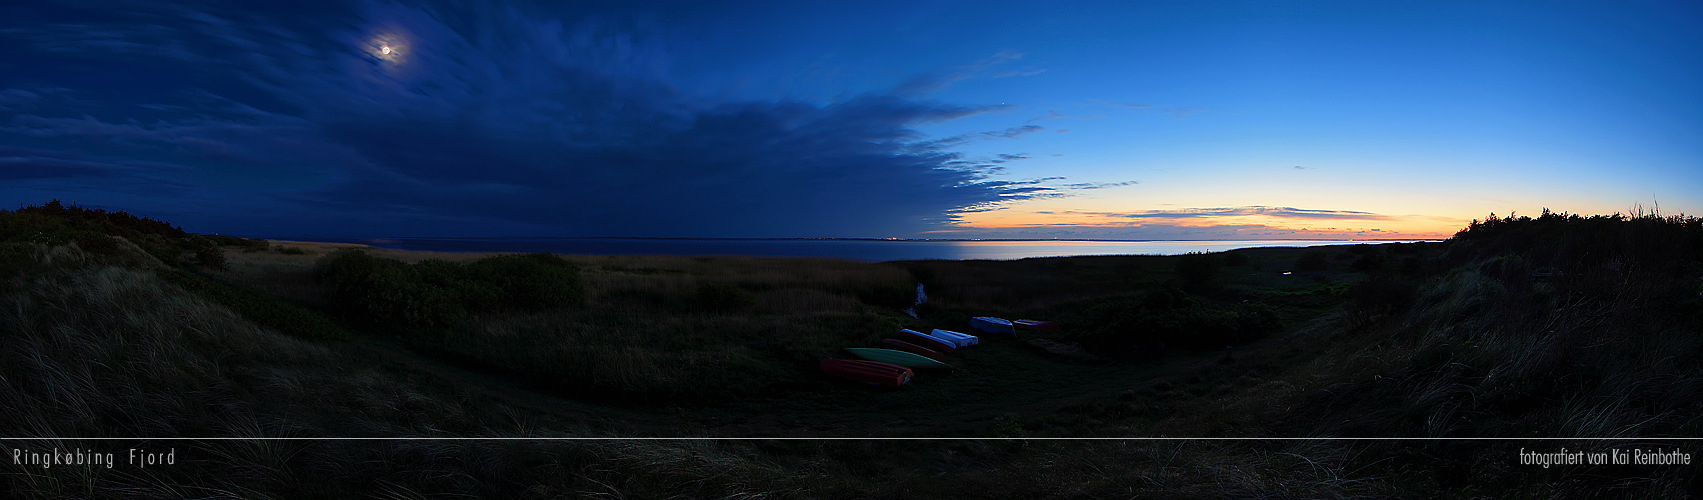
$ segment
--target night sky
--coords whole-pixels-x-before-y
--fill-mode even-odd
[[[1663,213],[1703,214],[1703,8],[1695,2],[884,2],[821,3],[479,2],[437,4],[249,2],[6,2],[0,5],[0,204],[39,204],[53,199],[161,218],[195,232],[267,237],[479,236],[838,237],[1218,239],[1440,237],[1492,212],[1536,215],[1541,208],[1590,214],[1659,206]]]

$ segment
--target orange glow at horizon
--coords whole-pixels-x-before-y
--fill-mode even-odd
[[[1069,211],[1023,211],[1008,209],[963,214],[956,225],[959,229],[949,229],[930,233],[949,233],[980,229],[993,230],[1005,229],[1080,228],[1230,228],[1241,227],[1266,231],[1294,232],[1312,236],[1336,238],[1353,238],[1380,237],[1426,239],[1448,238],[1465,226],[1470,219],[1455,221],[1447,217],[1419,216],[1370,216],[1366,218],[1314,218],[1265,215],[1183,215],[1168,217],[1121,217],[1104,213]]]

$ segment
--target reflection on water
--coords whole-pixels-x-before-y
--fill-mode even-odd
[[[939,259],[958,260],[1009,260],[1036,257],[1099,255],[1173,255],[1191,252],[1213,252],[1252,247],[1296,247],[1355,243],[1350,241],[1330,240],[1166,241],[1079,241],[1057,240],[1000,241],[878,240],[708,240],[684,239],[570,238],[389,238],[345,241],[395,249],[455,252],[546,252],[566,254],[609,255],[724,255],[826,257],[871,261]]]

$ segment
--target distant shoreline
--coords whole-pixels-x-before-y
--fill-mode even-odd
[[[1353,243],[1358,242],[1404,242],[1413,241],[1440,242],[1448,238],[1377,238],[1355,239],[1286,238],[1256,239],[1123,239],[1041,238],[866,238],[808,237],[765,238],[703,237],[639,237],[617,236],[515,236],[493,237],[432,237],[410,236],[379,236],[375,237],[292,237],[275,241],[321,242],[332,243],[359,243],[390,240],[454,240],[467,241],[490,240],[645,240],[668,241],[893,241],[948,242],[996,241],[1019,242],[1108,242],[1131,243],[1186,242],[1292,241]],[[249,238],[272,239],[259,236],[242,236]]]
[[[484,254],[544,252],[565,255],[628,255],[723,256],[835,258],[874,262],[925,260],[1017,260],[1029,258],[1101,256],[1106,255],[1175,255],[1198,252],[1220,252],[1246,248],[1275,247],[1299,247],[1434,241],[1415,239],[1393,240],[1156,240],[974,239],[776,238],[656,238],[592,237],[447,238],[394,237],[390,238],[323,238],[317,246],[325,248],[356,245],[386,250]],[[292,238],[287,241],[308,241],[308,238]]]

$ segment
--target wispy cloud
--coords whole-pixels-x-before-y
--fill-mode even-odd
[[[1161,109],[1162,112],[1169,114],[1174,118],[1181,119],[1192,115],[1206,113],[1208,109],[1200,107],[1178,107]]]
[[[602,15],[552,15],[475,3],[411,8],[382,4],[300,17],[241,11],[233,4],[194,10],[146,6],[108,13],[101,23],[48,24],[0,32],[24,63],[76,58],[80,64],[112,68],[119,76],[103,80],[66,78],[47,82],[93,100],[87,109],[30,107],[27,114],[0,114],[0,144],[32,144],[35,150],[0,151],[0,197],[36,203],[76,180],[81,194],[100,185],[172,188],[184,206],[210,207],[169,214],[187,225],[245,224],[242,213],[290,214],[265,230],[323,235],[515,233],[581,235],[719,236],[890,235],[925,230],[964,213],[1062,193],[1046,181],[993,179],[995,164],[1029,158],[1023,154],[1005,154],[979,163],[951,150],[973,138],[925,139],[914,128],[1002,109],[931,101],[906,91],[857,95],[827,103],[756,100],[708,103],[682,93],[668,77],[674,47],[666,37],[629,28]],[[1022,55],[1005,52],[918,82],[913,91],[977,76],[1019,76],[1034,69],[1006,69]],[[122,84],[126,70],[204,76],[166,79],[143,92]],[[0,90],[0,106],[20,110],[42,99],[34,88]],[[979,134],[977,140],[1012,139],[1044,128],[1026,125]]]
[[[1079,214],[1130,219],[1205,219],[1231,217],[1262,216],[1293,219],[1336,219],[1385,220],[1391,217],[1369,212],[1356,211],[1303,209],[1288,207],[1245,206],[1240,207],[1190,208],[1170,210],[1153,210],[1134,212],[1069,212]]]
[[[944,88],[958,82],[975,78],[1005,78],[1034,76],[1044,73],[1047,69],[1035,68],[1024,68],[1012,70],[993,71],[997,68],[1002,68],[1021,59],[1024,54],[1014,51],[1002,51],[988,57],[967,65],[946,68],[917,75],[896,86],[891,92],[903,95],[927,94]]]
[[[1140,184],[1140,181],[1132,181],[1112,182],[1088,183],[1078,183],[1064,184],[1059,187],[1064,189],[1077,190],[1087,190],[1102,189],[1127,186]]]
[[[986,136],[1010,139],[1023,135],[1038,132],[1044,130],[1044,127],[1033,125],[1025,125],[1014,127],[999,131],[982,132],[981,134]]]
[[[1152,108],[1153,106],[1141,104],[1124,103],[1101,99],[1092,98],[1088,100],[1104,105],[1115,108],[1142,109]]]

